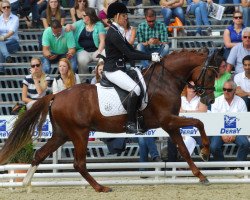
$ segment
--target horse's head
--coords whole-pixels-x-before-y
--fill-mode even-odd
[[[224,51],[215,49],[210,49],[206,60],[202,66],[196,67],[192,76],[192,80],[193,80],[195,84],[194,88],[198,95],[201,96],[201,102],[205,104],[205,105],[209,105],[214,103],[214,85],[215,79],[218,73],[218,69],[220,65],[223,60],[223,52]]]

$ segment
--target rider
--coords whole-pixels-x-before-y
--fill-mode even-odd
[[[119,2],[116,2],[109,5],[107,12],[107,18],[111,20],[112,23],[107,32],[105,43],[106,58],[104,66],[104,73],[107,79],[111,82],[118,86],[122,89],[130,92],[127,103],[127,111],[128,115],[126,127],[126,133],[136,133],[142,130],[137,130],[136,121],[137,101],[140,94],[140,88],[136,82],[129,77],[126,73],[126,62],[130,61],[139,60],[151,60],[154,62],[160,62],[160,57],[158,53],[147,54],[136,50],[130,45],[126,39],[125,34],[124,27],[128,19],[128,10],[124,4]]]

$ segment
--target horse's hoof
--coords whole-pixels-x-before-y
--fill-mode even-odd
[[[103,187],[95,191],[99,192],[103,192],[107,193],[108,192],[112,192],[112,189],[108,187]]]
[[[208,179],[206,177],[204,180],[200,180],[200,182],[202,185],[206,185],[206,186],[210,185],[210,183]]]
[[[201,154],[199,154],[202,160],[206,162],[207,161],[209,161],[210,155],[211,154],[207,154],[203,152],[202,153],[202,149],[200,153]]]

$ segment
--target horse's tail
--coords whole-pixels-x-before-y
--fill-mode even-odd
[[[40,135],[42,128],[44,122],[45,122],[47,114],[49,110],[50,101],[54,99],[54,95],[50,94],[36,101],[30,110],[28,110],[19,117],[18,118],[15,122],[12,129],[11,133],[9,136],[0,152],[0,164],[4,164],[5,163],[14,155],[25,145],[29,142],[32,141],[32,136],[35,130],[36,126],[37,126]]]

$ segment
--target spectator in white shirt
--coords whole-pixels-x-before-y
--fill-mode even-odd
[[[237,74],[244,71],[242,63],[242,60],[246,55],[250,55],[250,27],[247,27],[242,30],[242,42],[239,43],[232,48],[229,55],[227,59],[228,66],[227,67],[227,71],[231,72],[231,71],[234,66],[235,70],[235,74]]]
[[[55,94],[62,91],[63,90],[72,87],[73,85],[81,83],[80,80],[79,75],[74,73],[70,61],[66,58],[61,58],[59,61],[59,65],[58,69],[60,74],[55,78],[54,78],[52,87],[53,93],[54,94]]]
[[[237,86],[236,91],[236,95],[242,97],[246,104],[248,112],[249,110],[250,112],[250,55],[248,55],[244,57],[242,61],[243,65],[244,71],[236,75],[235,74],[234,81]]]
[[[222,149],[223,144],[226,143],[234,143],[238,146],[237,161],[246,161],[249,150],[249,146],[250,146],[247,136],[241,135],[225,135],[221,136],[212,136],[210,139],[210,150],[212,154],[215,161],[224,161],[224,157]],[[216,98],[214,103],[211,108],[211,112],[231,112],[235,113],[240,112],[247,112],[247,108],[245,103],[243,99],[236,95],[235,94],[237,86],[232,80],[230,80],[225,82],[223,88],[224,94]]]

